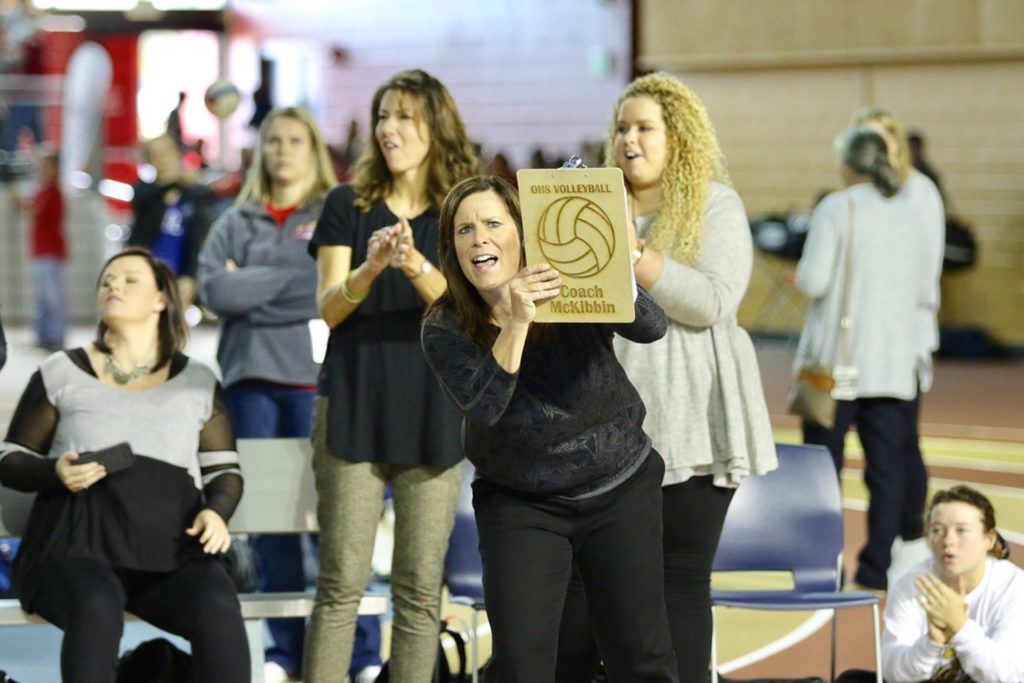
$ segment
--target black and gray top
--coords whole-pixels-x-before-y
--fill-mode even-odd
[[[101,559],[113,567],[158,572],[170,572],[203,553],[200,542],[184,533],[202,507],[212,509],[227,521],[240,500],[243,485],[235,443],[218,383],[209,369],[179,353],[173,358],[168,381],[146,391],[129,392],[100,383],[83,348],[50,355],[31,378],[12,419],[5,442],[0,445],[0,484],[17,490],[38,492],[15,564],[14,586],[25,607],[30,610],[36,589],[49,571],[60,561],[71,557]],[[109,475],[88,489],[74,494],[63,486],[55,471],[56,460],[62,453],[98,450],[126,440],[137,457],[132,467]]]
[[[640,397],[616,359],[612,349],[613,332],[635,342],[650,343],[665,335],[667,317],[646,291],[638,290],[635,322],[627,324],[567,324],[555,326],[550,336],[526,343],[518,373],[507,373],[496,361],[489,347],[484,349],[462,331],[452,311],[436,310],[424,322],[421,341],[428,362],[452,401],[463,416],[463,444],[467,457],[476,466],[478,475],[497,484],[523,492],[578,498],[611,488],[631,473],[650,452],[650,440],[642,428],[646,410]]]

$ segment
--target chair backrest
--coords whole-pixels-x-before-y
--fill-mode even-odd
[[[24,531],[35,495],[16,491],[0,485],[0,538],[13,537],[20,537]]]
[[[279,439],[239,439],[238,444],[240,463],[245,479],[245,488],[241,501],[228,525],[232,533],[296,533],[317,531],[316,504],[317,498],[311,466],[312,446],[307,438],[283,438]],[[0,537],[19,536],[23,533],[34,496],[0,487]]]
[[[444,577],[452,596],[467,597],[477,600],[483,600],[482,561],[479,552],[479,539],[472,504],[471,483],[475,475],[473,467],[467,463],[454,524],[445,560]]]
[[[795,591],[835,591],[838,587],[838,559],[843,547],[843,528],[841,495],[832,458],[825,447],[781,444],[777,448],[779,467],[766,475],[747,477],[740,486],[729,508],[713,567],[714,571],[792,571]]]
[[[239,439],[238,446],[240,464],[245,480],[245,489],[241,500],[228,525],[232,533],[302,533],[319,531],[316,513],[317,498],[312,467],[312,446],[308,438],[281,438],[277,439]]]

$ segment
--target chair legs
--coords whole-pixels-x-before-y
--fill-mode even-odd
[[[876,679],[876,683],[883,683],[881,668],[880,633],[880,615],[879,606],[876,602],[872,605],[873,627],[873,637]],[[717,607],[712,606],[712,631],[710,668],[711,676],[711,683],[719,683],[719,672],[717,630]],[[838,627],[838,610],[833,609],[831,617],[831,646],[830,669],[830,681],[834,682],[836,678]]]
[[[837,617],[838,611],[833,609],[831,617],[831,647],[830,670],[830,682],[835,683],[836,677],[837,639],[837,627],[838,621]]]
[[[478,625],[480,612],[475,604],[472,609],[471,625],[472,631],[470,639],[470,654],[471,676],[472,683],[479,683],[478,645]]]
[[[880,628],[879,607],[878,603],[872,605],[873,619],[873,628],[875,656],[876,683],[883,683],[881,664],[880,641]]]
[[[712,615],[712,630],[711,653],[711,683],[718,683],[718,668],[717,645],[717,609],[713,605],[711,609]]]

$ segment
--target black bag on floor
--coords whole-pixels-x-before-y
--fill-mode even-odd
[[[471,677],[468,672],[468,664],[465,639],[461,633],[449,627],[448,622],[442,621],[439,627],[439,647],[435,672],[430,683],[469,683]],[[444,643],[446,637],[450,638],[455,644],[458,660],[458,672],[452,672],[446,654]],[[385,662],[375,683],[390,683],[389,663]]]
[[[144,642],[121,658],[118,664],[116,675],[116,683],[195,683],[191,656],[178,648],[164,637]]]

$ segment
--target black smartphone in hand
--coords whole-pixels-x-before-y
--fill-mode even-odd
[[[78,460],[72,464],[79,465],[91,462],[96,462],[106,468],[107,475],[126,469],[134,464],[135,456],[128,442],[123,442],[98,450],[80,453]]]

